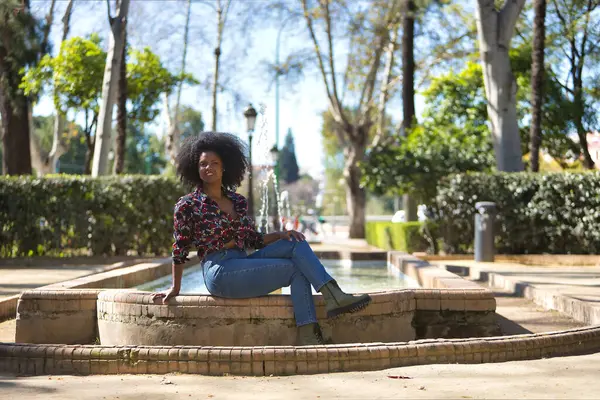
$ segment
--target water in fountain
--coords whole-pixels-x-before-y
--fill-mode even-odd
[[[279,211],[281,227],[284,229],[292,229],[291,227],[289,228],[285,225],[292,220],[291,213],[289,198],[289,191],[285,190],[280,193],[279,207],[280,213]]]
[[[258,218],[259,227],[262,232],[268,233],[269,229],[269,183],[273,181],[273,188],[275,196],[275,203],[277,208],[277,212],[280,218],[274,225],[274,230],[282,230],[283,226],[281,221],[282,209],[279,190],[273,166],[265,165],[262,169],[263,178],[261,182],[261,205]],[[259,113],[260,117],[260,127],[257,139],[257,149],[263,156],[263,160],[268,160],[270,157],[270,147],[268,141],[268,121],[266,117],[266,105],[261,104]]]

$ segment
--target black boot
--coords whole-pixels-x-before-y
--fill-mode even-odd
[[[317,345],[321,345],[325,344],[322,335],[320,327],[317,323],[309,323],[311,324],[302,325],[297,327],[297,346]]]
[[[334,280],[327,283],[320,289],[320,293],[322,294],[326,304],[327,315],[329,318],[337,316],[344,313],[351,313],[365,308],[371,302],[371,297],[367,294],[357,295],[347,294],[342,291]]]

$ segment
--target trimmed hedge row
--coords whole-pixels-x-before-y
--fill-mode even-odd
[[[88,254],[93,255],[121,255],[133,250],[140,255],[169,254],[172,242],[173,207],[179,197],[186,192],[185,188],[174,179],[160,176],[125,176],[94,178],[87,176],[59,175],[42,178],[24,177],[0,177],[0,257]]]
[[[420,222],[413,222],[395,223],[383,221],[372,221],[366,223],[365,232],[366,230],[366,241],[371,245],[387,250],[395,250],[407,252],[407,253],[431,251],[433,246],[430,236],[426,230],[424,224]]]
[[[474,227],[475,203],[481,201],[494,201],[498,206],[498,214],[496,220],[496,244],[498,253],[513,254],[538,254],[543,253],[566,254],[600,254],[600,172],[584,172],[582,173],[560,173],[540,174],[528,173],[462,174],[449,177],[440,182],[433,210],[444,245],[444,251],[451,253],[463,253],[472,251],[474,236]]]

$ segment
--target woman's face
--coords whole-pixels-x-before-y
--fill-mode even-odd
[[[221,183],[222,179],[223,170],[223,166],[221,158],[214,152],[208,151],[201,153],[198,166],[199,170],[200,179],[204,182],[208,184],[217,183]]]

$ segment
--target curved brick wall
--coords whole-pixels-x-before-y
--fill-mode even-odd
[[[274,295],[250,299],[226,299],[207,296],[178,296],[167,305],[153,304],[149,293],[110,292],[100,292],[98,299],[98,331],[101,344],[156,345],[177,344],[186,345],[241,346],[292,345],[296,344],[296,328],[290,296]],[[414,316],[415,305],[414,292],[413,291],[373,294],[373,302],[364,310],[332,320],[327,320],[323,301],[320,295],[314,296],[317,313],[324,335],[333,338],[335,343],[376,342],[389,342],[415,339],[415,331],[411,323]]]
[[[448,363],[479,363],[512,361],[589,353],[600,350],[600,326],[559,332],[501,337],[442,340],[425,340],[402,343],[312,346],[296,347],[204,347],[182,346],[163,347],[133,346],[95,346],[14,344],[0,343],[0,371],[28,375],[57,374],[136,374],[177,372],[216,375],[230,374],[263,376],[375,370],[403,366]]]
[[[284,295],[273,295],[249,299],[226,299],[207,296],[178,296],[167,305],[152,303],[151,294],[144,292],[105,291],[98,294],[98,330],[101,343],[109,345],[171,345],[251,346],[292,345],[296,344],[296,330],[291,299]],[[372,294],[373,301],[369,306],[357,313],[345,315],[333,320],[326,318],[324,304],[321,295],[314,296],[318,318],[325,337],[338,344],[349,343],[394,342],[413,340],[418,338],[488,336],[499,334],[494,318],[495,301],[491,292],[487,290],[445,290],[409,289]]]

